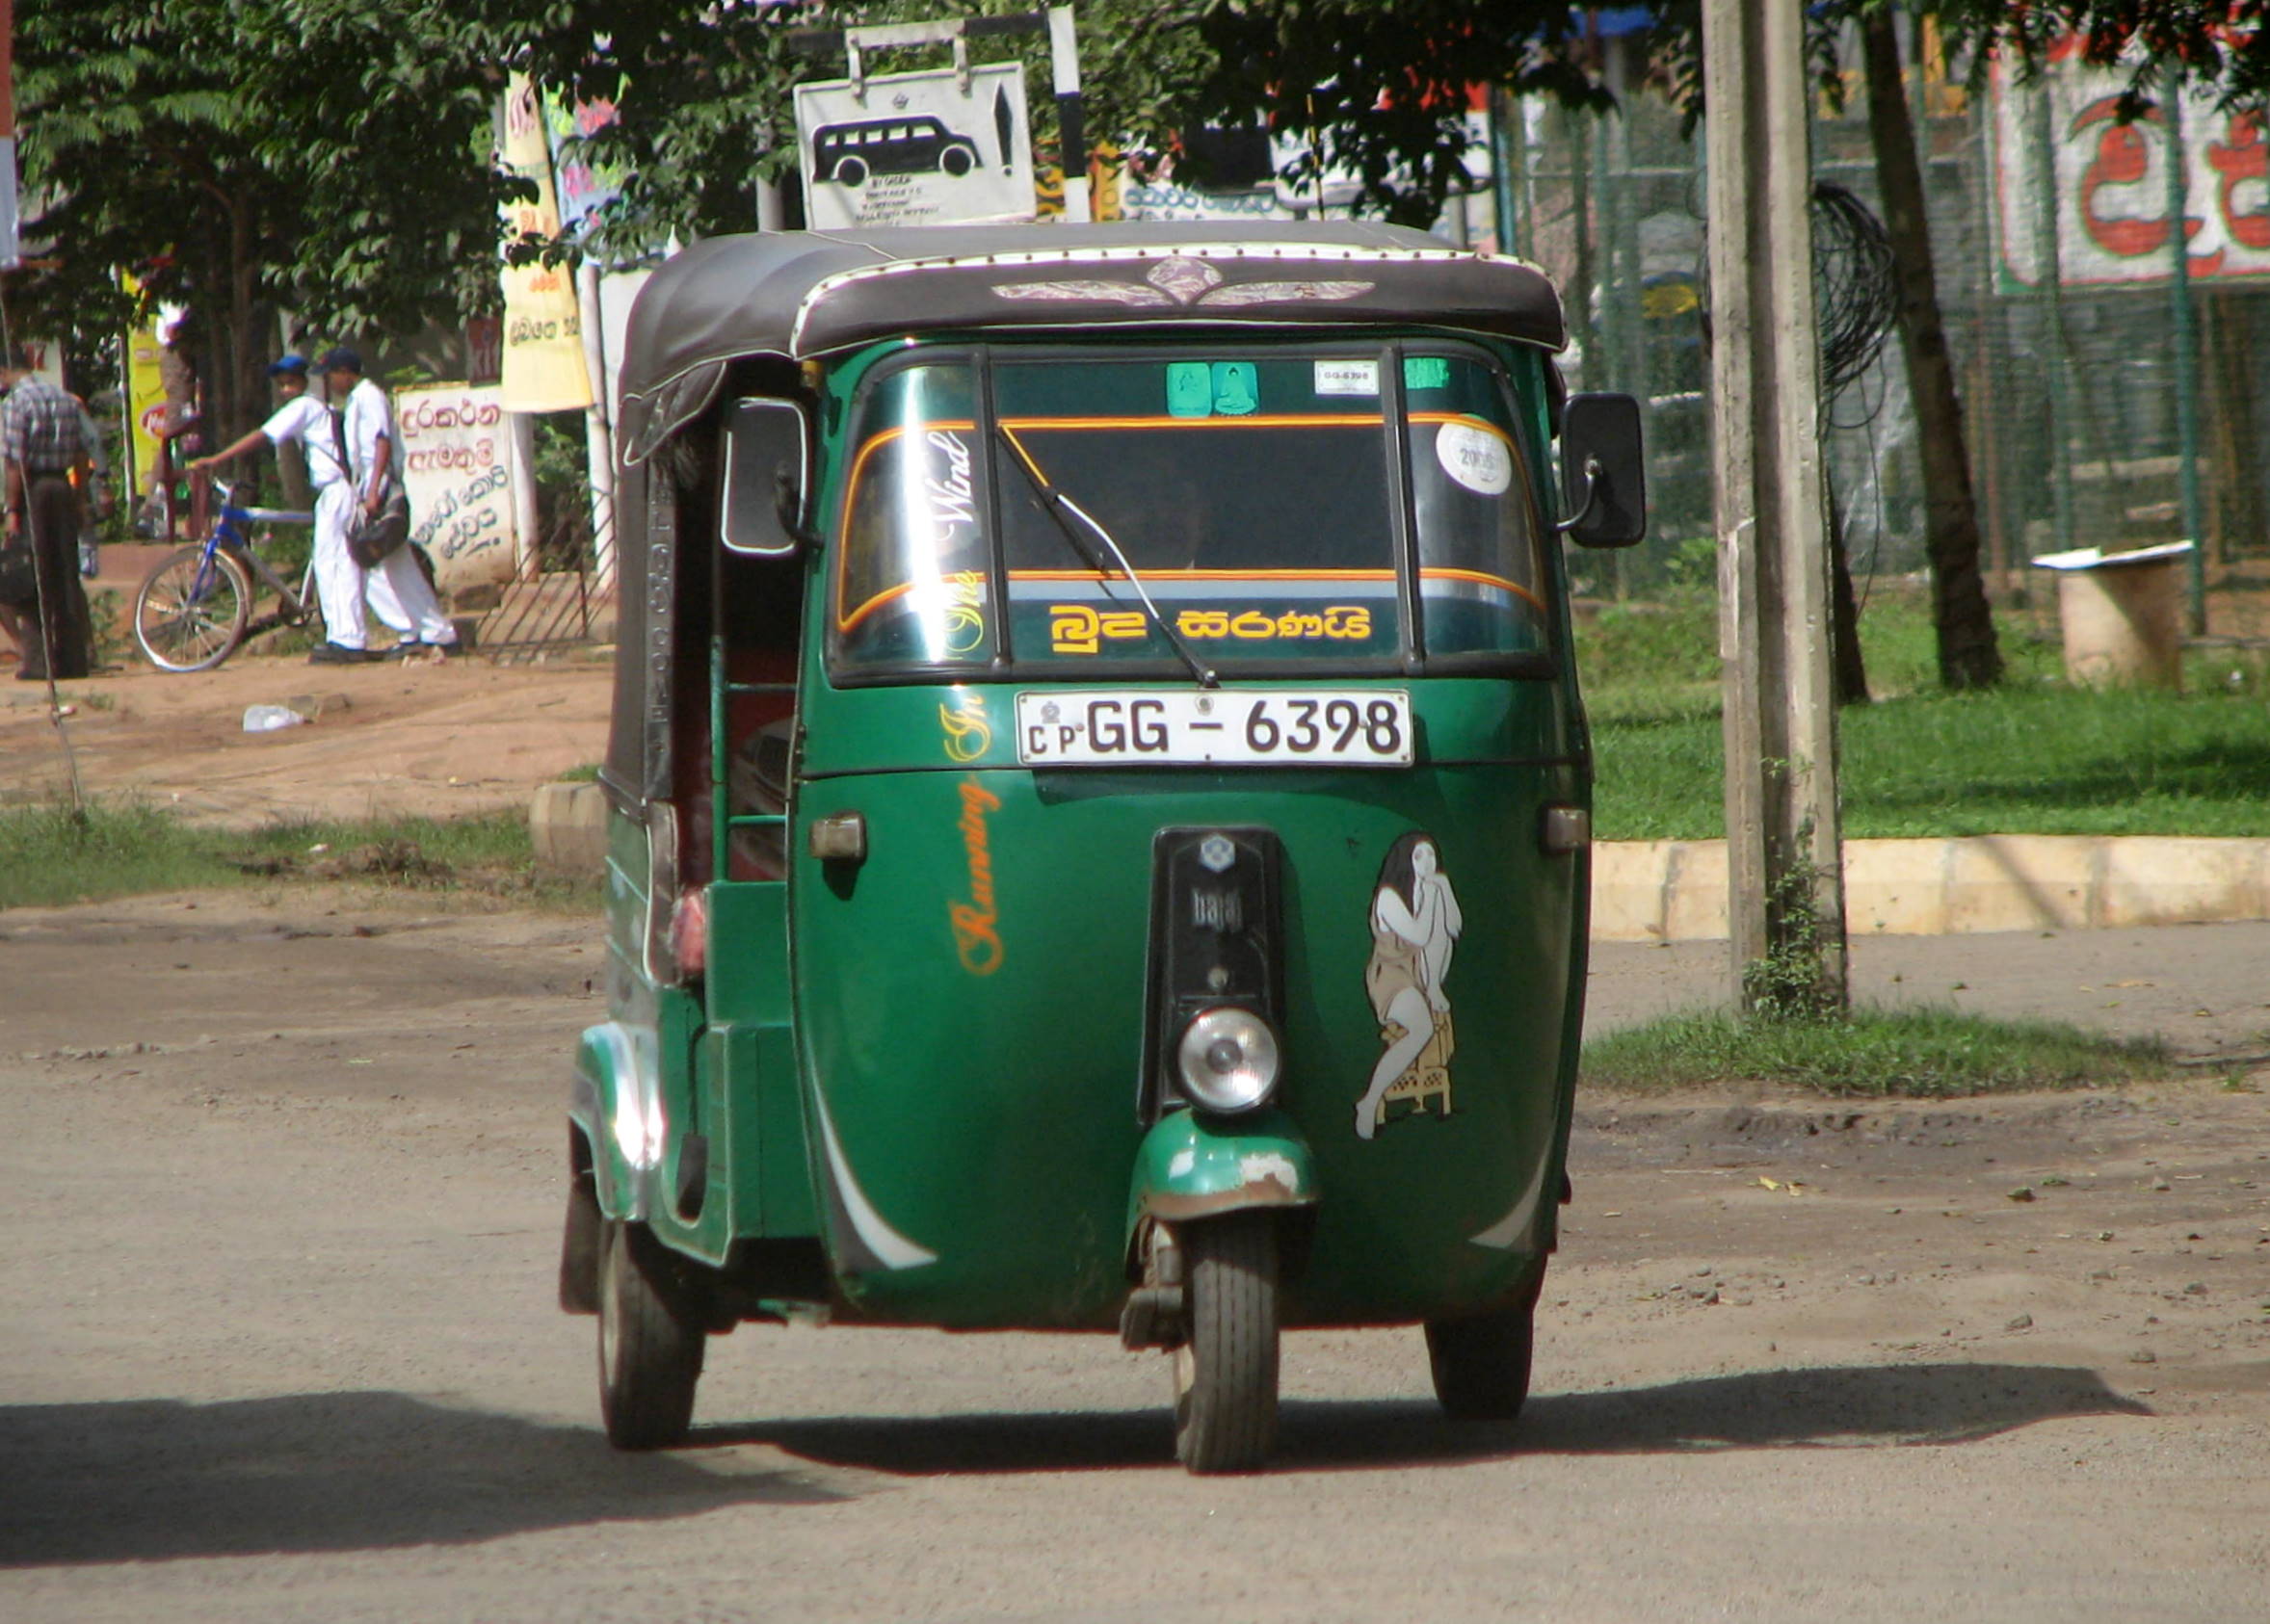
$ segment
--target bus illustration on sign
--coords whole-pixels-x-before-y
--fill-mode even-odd
[[[925,115],[911,115],[826,125],[816,131],[812,143],[814,182],[832,181],[855,189],[871,175],[911,174],[937,171],[956,179],[968,174],[980,165],[979,149],[973,140],[949,130],[938,118]]]

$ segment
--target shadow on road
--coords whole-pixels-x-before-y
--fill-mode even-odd
[[[445,1408],[398,1392],[321,1394],[200,1405],[164,1400],[0,1408],[0,1567],[467,1543],[553,1527],[692,1516],[731,1504],[823,1504],[842,1497],[779,1471],[722,1475],[670,1454],[627,1455],[612,1451],[595,1428],[550,1427],[501,1415]]]
[[[2080,1368],[1968,1363],[1839,1367],[1749,1373],[1628,1390],[1551,1395],[1531,1400],[1519,1427],[1523,1450],[1579,1454],[1699,1449],[1950,1444],[1973,1441],[2046,1420],[2093,1415],[2151,1415],[2150,1408],[2110,1390],[2094,1371]]]
[[[1298,1471],[1396,1468],[1505,1457],[1523,1453],[1640,1453],[1735,1448],[1852,1447],[1963,1443],[2053,1418],[2152,1412],[2108,1389],[2094,1371],[1982,1363],[1767,1371],[1612,1392],[1538,1395],[1516,1425],[1459,1423],[1429,1401],[1326,1402],[1289,1400],[1282,1403],[1277,1469]],[[704,1428],[697,1443],[765,1445],[818,1463],[907,1476],[1166,1468],[1174,1465],[1171,1422],[1163,1406],[1144,1411],[846,1418]]]

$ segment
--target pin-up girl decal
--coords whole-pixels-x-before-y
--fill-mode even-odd
[[[1385,1118],[1389,1100],[1412,1099],[1423,1113],[1429,1098],[1439,1095],[1441,1113],[1448,1115],[1451,1104],[1449,1064],[1454,1049],[1451,1009],[1442,986],[1464,920],[1449,879],[1440,870],[1439,850],[1432,836],[1416,830],[1398,839],[1384,860],[1370,914],[1374,944],[1366,969],[1366,987],[1386,1046],[1356,1111],[1356,1132],[1360,1139],[1371,1139]]]

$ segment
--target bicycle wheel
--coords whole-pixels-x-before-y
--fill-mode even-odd
[[[219,551],[208,558],[204,546],[184,547],[168,558],[143,582],[134,601],[133,629],[138,646],[153,665],[166,671],[186,672],[212,668],[225,659],[243,638],[250,619],[253,591],[241,563]]]

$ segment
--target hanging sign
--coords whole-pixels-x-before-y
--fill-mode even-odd
[[[501,386],[506,410],[535,412],[587,408],[593,400],[585,360],[572,266],[564,263],[507,266],[500,275],[505,307]],[[559,235],[560,223],[544,120],[531,79],[517,71],[510,75],[504,100],[501,158],[509,169],[537,187],[535,198],[507,204],[502,210],[508,239],[534,236],[547,241]]]
[[[794,99],[807,216],[813,229],[1030,220],[1036,209],[1023,65],[1014,63],[799,85]]]

